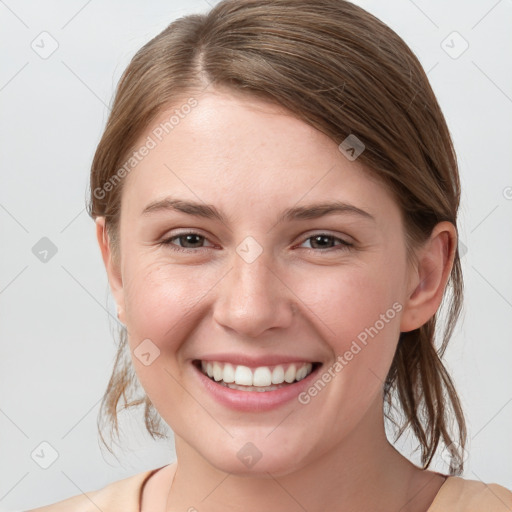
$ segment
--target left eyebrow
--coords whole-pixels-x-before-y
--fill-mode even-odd
[[[284,211],[278,218],[277,223],[285,221],[316,219],[331,214],[336,214],[355,215],[376,222],[375,217],[367,211],[351,204],[339,201],[318,203],[297,207],[290,208]],[[191,215],[211,219],[216,219],[226,224],[226,217],[212,205],[168,197],[161,200],[154,201],[146,206],[142,212],[142,216],[159,211],[178,211]]]
[[[330,214],[341,214],[356,215],[372,221],[376,222],[375,217],[367,211],[351,204],[340,201],[335,201],[333,202],[312,204],[304,206],[291,208],[284,211],[282,215],[278,218],[278,222],[296,220],[315,219]]]

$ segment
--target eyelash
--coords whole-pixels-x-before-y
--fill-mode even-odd
[[[349,243],[342,239],[327,233],[317,233],[304,239],[302,243],[306,241],[320,236],[329,237],[340,242],[341,242],[338,246],[326,248],[327,249],[302,248],[309,252],[322,253],[329,253],[340,250],[345,251],[353,249],[353,244]],[[167,246],[173,251],[189,253],[192,252],[196,252],[200,249],[205,249],[205,247],[193,248],[186,248],[180,247],[172,243],[173,240],[190,235],[195,235],[206,240],[206,237],[196,232],[191,231],[177,234],[160,242],[159,245]]]

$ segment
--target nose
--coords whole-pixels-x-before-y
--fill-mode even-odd
[[[267,330],[274,328],[285,328],[291,324],[294,313],[297,309],[294,303],[297,299],[279,272],[263,252],[255,261],[247,262],[237,254],[234,255],[232,268],[219,284],[218,292],[214,306],[214,320],[223,327],[234,331],[244,337],[255,338],[261,335]]]

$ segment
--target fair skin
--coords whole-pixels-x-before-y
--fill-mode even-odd
[[[414,330],[429,320],[439,307],[452,265],[456,243],[456,230],[450,222],[438,223],[426,244],[417,250],[418,266],[407,265],[403,227],[398,206],[384,187],[366,173],[357,160],[349,161],[330,138],[276,106],[258,99],[212,88],[197,97],[198,105],[124,178],[120,227],[120,263],[113,260],[103,218],[97,218],[97,235],[121,322],[127,326],[134,367],[141,383],[158,412],[174,431],[178,467],[170,490],[174,466],[158,472],[145,488],[144,502],[155,512],[195,509],[204,512],[233,510],[278,512],[339,510],[425,512],[445,479],[432,471],[423,471],[402,456],[386,439],[382,408],[382,388],[401,332]],[[211,398],[198,384],[192,361],[206,354],[233,353],[257,357],[278,354],[322,363],[319,375],[347,351],[358,335],[377,321],[396,302],[403,307],[306,406],[295,399],[267,411],[237,411]],[[347,202],[370,213],[375,219],[344,213],[276,222],[285,209],[336,200]],[[140,214],[150,202],[170,197],[212,205],[224,215],[224,221],[168,210]],[[132,352],[147,338],[161,351],[158,357],[146,367]],[[263,251],[249,263],[235,250],[250,235]],[[262,458],[249,468],[236,455],[248,441],[258,448]],[[326,246],[315,242],[320,234],[328,237]],[[162,112],[154,125],[169,118],[169,112]],[[174,236],[171,246],[158,244]],[[150,131],[141,136],[137,148],[145,141]],[[188,231],[201,236],[186,239]],[[348,250],[339,240],[354,244]]]

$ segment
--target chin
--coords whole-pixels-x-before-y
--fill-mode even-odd
[[[287,475],[301,468],[305,464],[304,457],[305,449],[303,444],[295,446],[272,442],[267,439],[265,443],[263,439],[254,443],[249,441],[243,442],[234,439],[229,446],[219,446],[212,452],[210,447],[202,456],[214,467],[223,472],[239,476],[270,478],[269,473],[275,477]],[[302,454],[299,459],[297,454]]]

